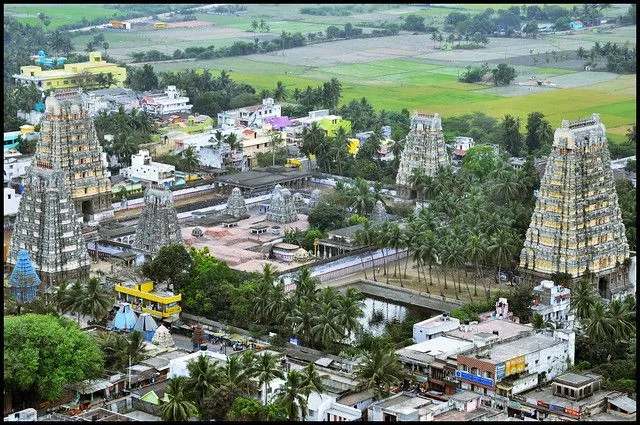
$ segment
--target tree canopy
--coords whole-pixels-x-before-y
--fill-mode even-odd
[[[64,385],[99,377],[103,371],[104,360],[99,347],[88,334],[80,330],[74,322],[62,317],[58,318],[46,315],[27,314],[20,316],[7,316],[4,321],[4,372],[5,388],[14,396],[20,396],[22,400],[55,400],[62,395]]]

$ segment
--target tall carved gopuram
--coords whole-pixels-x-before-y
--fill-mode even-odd
[[[625,269],[629,262],[629,249],[617,197],[604,125],[600,122],[599,115],[593,114],[590,118],[573,121],[564,120],[561,127],[555,130],[553,145],[541,183],[540,192],[520,257],[520,267],[526,281],[535,282],[550,278],[553,273],[569,273],[574,281],[589,272],[601,296],[608,299],[628,291],[628,274]]]

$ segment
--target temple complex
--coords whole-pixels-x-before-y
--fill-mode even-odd
[[[405,199],[416,198],[410,180],[413,169],[423,168],[427,175],[433,176],[440,165],[450,166],[450,160],[447,152],[440,118],[438,114],[423,114],[414,112],[409,133],[407,134],[405,147],[402,152],[396,182],[396,196]]]
[[[80,90],[65,90],[48,96],[45,102],[46,110],[41,125],[40,139],[37,145],[34,161],[48,168],[60,167],[66,174],[77,215],[82,215],[84,222],[92,224],[107,216],[113,216],[111,197],[111,186],[105,162],[103,162],[103,152],[98,140],[93,122],[83,104]]]
[[[232,190],[231,194],[228,199],[225,211],[226,215],[232,216],[236,218],[244,218],[249,215],[247,209],[244,198],[242,194],[240,189],[236,187]]]
[[[378,200],[375,205],[371,215],[371,220],[369,220],[373,223],[380,223],[384,221],[388,220],[388,217],[385,206],[383,205],[381,200]]]
[[[155,255],[162,247],[174,244],[182,244],[183,242],[176,212],[173,202],[173,195],[169,189],[159,186],[146,188],[144,195],[144,205],[138,223],[133,248]]]
[[[297,221],[297,212],[293,197],[288,189],[284,188],[278,184],[275,187],[273,191],[269,208],[267,212],[267,220],[272,222],[281,223],[289,223]]]
[[[33,264],[40,277],[42,285],[46,286],[56,283],[60,278],[68,279],[83,278],[88,276],[90,261],[81,225],[76,218],[75,204],[72,199],[67,174],[59,167],[50,168],[48,163],[35,162],[34,166],[28,167],[23,196],[20,203],[8,255],[8,263],[14,266],[18,264],[20,250],[26,250],[32,258]]]
[[[19,251],[17,262],[10,277],[8,284],[9,288],[14,299],[21,303],[29,302],[35,298],[41,281],[40,280],[31,262],[28,251],[23,249]]]
[[[561,127],[555,130],[553,146],[541,183],[540,192],[520,257],[520,263],[525,280],[533,282],[551,278],[552,273],[569,273],[574,280],[589,272],[593,273],[593,279],[601,296],[608,299],[629,289],[627,274],[624,270],[630,255],[617,197],[604,125],[600,122],[599,115],[594,114],[591,118],[574,121],[563,120]]]

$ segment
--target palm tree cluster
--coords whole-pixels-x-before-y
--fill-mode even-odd
[[[114,332],[102,332],[95,334],[95,338],[103,353],[105,358],[105,365],[106,369],[116,371],[122,371],[130,365],[138,364],[144,357],[143,350],[145,343],[144,337],[139,331],[135,331],[129,334],[125,334]]]
[[[292,100],[299,104],[307,110],[312,110],[320,108],[327,108],[332,110],[336,109],[339,100],[341,96],[342,84],[337,78],[333,78],[329,81],[322,84],[324,85],[315,87],[307,86],[303,91],[297,88],[292,91]],[[276,86],[276,91],[279,89]]]
[[[317,289],[317,280],[312,278],[307,268],[302,269],[296,283],[296,289],[285,295],[283,282],[275,282],[274,270],[269,265],[265,265],[262,275],[254,289],[253,304],[253,310],[257,322],[262,325],[273,326],[283,324],[279,333],[293,335],[301,341],[302,345],[320,348],[329,348],[360,331],[360,325],[358,319],[363,316],[363,303],[359,293],[353,288],[348,289],[344,295],[332,288]]]
[[[120,106],[117,112],[111,113],[104,111],[99,112],[94,121],[97,135],[99,140],[104,141],[104,134],[112,134],[114,137],[112,143],[103,145],[105,152],[116,155],[119,163],[130,165],[130,156],[138,151],[138,145],[145,143],[151,142],[151,135],[155,130],[155,125],[152,119],[146,111],[135,108],[128,112],[124,110],[124,106]]]
[[[411,181],[423,207],[417,217],[412,217],[404,228],[388,223],[375,226],[367,226],[355,234],[359,244],[381,248],[409,249],[409,254],[402,275],[406,278],[407,265],[410,258],[416,262],[419,283],[425,277],[425,289],[430,293],[430,286],[434,285],[433,274],[434,270],[440,287],[442,278],[444,284],[439,293],[444,294],[452,281],[457,297],[462,293],[462,272],[467,275],[466,265],[473,265],[474,287],[472,296],[477,296],[477,283],[479,278],[483,278],[486,266],[497,267],[496,280],[504,268],[510,268],[520,251],[534,205],[535,171],[514,171],[501,159],[494,164],[482,181],[477,175],[465,168],[455,174],[449,169],[441,166],[432,178],[419,169],[414,170]],[[467,278],[465,279],[466,293],[472,297]],[[490,287],[483,282],[486,296],[490,297]],[[393,270],[395,275],[400,266],[396,265]]]
[[[571,309],[575,314],[582,333],[594,343],[601,343],[605,341],[629,341],[636,333],[636,304],[635,299],[631,294],[623,300],[613,300],[606,307],[597,293],[591,280],[591,273],[586,273],[583,278],[577,281],[571,289]]]
[[[61,282],[54,295],[54,302],[58,310],[62,313],[75,313],[77,316],[78,324],[80,324],[80,315],[85,315],[98,322],[106,318],[109,312],[114,306],[114,298],[98,277],[92,277],[85,282],[77,280],[70,284],[66,281]]]
[[[226,406],[225,411],[210,412],[208,408],[212,398],[216,397],[223,388],[231,390],[233,399],[238,397],[251,398],[257,396],[259,387],[262,389],[262,403],[266,405],[270,401],[286,408],[290,420],[297,420],[306,416],[309,395],[314,391],[320,393],[324,391],[323,378],[312,363],[300,371],[292,370],[286,374],[276,356],[268,352],[259,354],[252,351],[246,351],[240,355],[230,356],[224,367],[205,356],[200,356],[187,365],[189,377],[175,377],[169,382],[166,392],[168,401],[161,401],[160,407],[163,419],[167,421],[185,421],[192,417],[207,418],[212,415],[223,420],[228,415],[231,405]],[[266,396],[270,391],[270,383],[276,379],[281,379],[286,381],[269,401]]]

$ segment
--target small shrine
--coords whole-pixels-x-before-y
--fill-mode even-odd
[[[231,194],[228,199],[225,211],[227,215],[239,218],[248,216],[248,213],[246,205],[240,189],[236,187],[232,190]]]
[[[41,282],[30,259],[29,253],[25,249],[21,249],[18,254],[17,261],[9,280],[8,284],[12,295],[17,301],[22,303],[29,302],[35,298],[37,294],[38,288]]]
[[[267,220],[272,222],[281,223],[289,223],[297,221],[297,211],[293,197],[288,189],[284,188],[278,184],[275,187],[273,191],[269,208],[267,212]]]
[[[371,222],[375,223],[379,223],[388,220],[388,216],[385,208],[381,200],[378,200],[375,205],[371,215]]]
[[[151,343],[160,347],[174,347],[175,343],[169,331],[164,325],[161,325],[156,329],[151,341]]]
[[[151,342],[155,332],[158,328],[156,323],[152,316],[147,313],[142,313],[138,318],[133,328],[134,331],[139,331],[144,335],[147,342]]]

